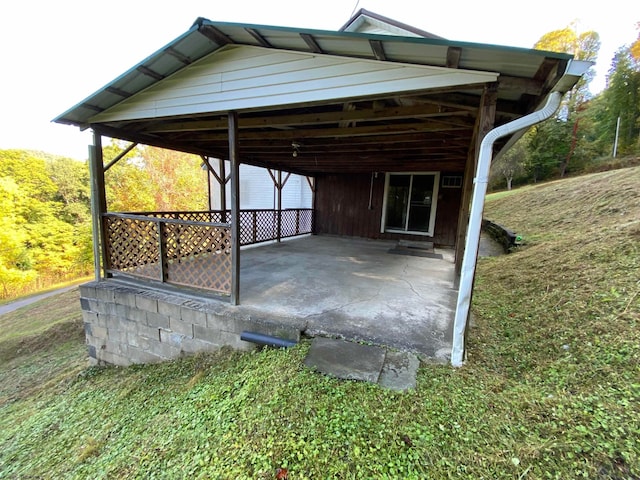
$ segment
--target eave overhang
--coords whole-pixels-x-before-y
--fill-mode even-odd
[[[428,160],[444,169],[461,170],[467,158],[482,91],[490,84],[497,85],[498,96],[496,124],[501,124],[533,111],[552,90],[568,91],[578,79],[567,72],[572,56],[557,53],[431,38],[406,37],[216,22],[199,18],[189,30],[78,104],[56,118],[54,122],[92,128],[105,135],[204,155],[227,157],[226,111],[220,109],[184,111],[178,115],[119,118],[110,114],[127,103],[171,81],[212,55],[243,46],[260,48],[270,52],[296,52],[317,58],[341,58],[348,62],[380,62],[386,67],[408,66],[418,69],[476,73],[481,80],[476,83],[425,84],[414,89],[377,91],[361,95],[326,97],[310,101],[301,97],[288,104],[266,104],[256,100],[255,105],[238,108],[242,161],[248,163],[310,174],[332,171],[377,171],[414,169]],[[302,145],[293,158],[292,143]]]

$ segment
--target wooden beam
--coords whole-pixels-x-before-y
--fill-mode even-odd
[[[278,186],[278,182],[274,174],[273,173],[271,168],[268,168],[266,169],[272,180],[275,188],[279,187]]]
[[[305,177],[309,185],[310,189],[314,194],[316,190],[315,185],[315,178],[307,175]]]
[[[228,113],[229,127],[228,131],[229,149],[229,156],[231,164],[231,235],[232,269],[231,294],[230,300],[232,305],[238,305],[240,302],[240,193],[239,170],[240,161],[239,154],[238,119],[238,114],[234,110]]]
[[[129,146],[104,167],[104,171],[106,172],[108,170],[137,146],[139,144],[136,142],[132,142]]]
[[[264,36],[259,33],[257,29],[251,28],[245,28],[245,32],[246,31],[262,46],[268,48],[273,48],[273,46],[268,42]]]
[[[455,69],[459,68],[459,64],[461,56],[462,50],[460,47],[450,47],[447,49],[446,62],[446,67]]]
[[[535,95],[538,96],[542,94],[543,86],[543,82],[538,80],[508,76],[500,76],[498,80],[500,90],[513,90],[523,94]]]
[[[81,104],[82,107],[96,112],[102,112],[103,110],[102,108],[92,104],[85,102]]]
[[[456,273],[460,274],[464,252],[465,242],[469,219],[470,204],[473,187],[473,180],[475,175],[477,163],[477,158],[481,142],[487,132],[491,130],[494,125],[497,101],[497,95],[498,85],[494,83],[487,86],[482,96],[480,110],[479,110],[472,144],[470,146],[463,179],[463,187],[460,211],[459,213],[455,255],[455,265]]]
[[[217,45],[222,46],[234,43],[232,39],[215,27],[211,25],[201,25],[198,29],[199,33],[200,33]]]
[[[225,168],[226,168],[224,159],[219,158],[219,166],[221,182],[220,183],[220,201],[221,209],[223,212],[222,220],[223,222],[227,221],[226,216],[227,203],[226,198],[226,185],[229,179],[229,178],[225,176]],[[224,181],[221,180],[224,179]]]
[[[201,160],[202,158],[203,162],[210,174],[212,174],[220,186],[224,186],[223,181],[222,179],[211,165],[209,162],[209,158],[207,156],[201,155]]]
[[[307,45],[312,53],[323,54],[324,52],[315,39],[311,34],[301,33],[300,32],[300,37],[304,40]]]
[[[392,107],[384,109],[351,109],[327,112],[307,113],[252,117],[244,118],[240,130],[259,127],[297,126],[311,124],[315,125],[345,122],[366,121],[379,121],[396,119],[419,118],[464,117],[470,117],[472,112],[477,111],[477,101],[473,107],[458,109],[447,107],[443,108],[439,105],[432,102],[418,105]],[[157,133],[167,132],[224,130],[227,126],[225,120],[174,121],[160,123],[156,126],[151,126],[147,131]]]
[[[382,41],[378,40],[369,40],[369,43],[373,53],[376,59],[381,61],[385,61],[387,60]]]
[[[107,207],[103,161],[102,139],[100,134],[94,131],[93,138],[93,145],[90,151],[91,198],[92,215],[94,250],[94,264],[96,279],[109,277],[107,271],[110,267],[109,260],[106,249],[106,238],[103,215],[107,212]],[[102,269],[99,267],[102,262]]]
[[[165,52],[179,60],[179,61],[185,65],[188,65],[192,63],[192,60],[187,56],[176,50],[175,48],[171,47],[167,47],[166,49],[165,47]]]
[[[414,122],[383,125],[369,125],[346,128],[334,127],[313,129],[313,128],[277,131],[240,131],[239,135],[243,140],[258,139],[269,140],[267,139],[296,140],[310,138],[328,138],[351,137],[371,135],[390,135],[404,133],[411,133],[428,132],[433,133],[472,130],[472,125],[458,125],[454,126],[433,122]],[[224,140],[224,134],[214,133],[212,134],[200,134],[191,136],[191,141]]]
[[[281,242],[282,224],[282,190],[283,186],[282,181],[282,171],[283,170],[279,169],[277,179],[277,239],[277,243]]]
[[[108,92],[125,98],[129,98],[132,94],[121,89],[111,86],[109,86],[104,89]]]
[[[141,73],[154,79],[159,81],[164,79],[166,77],[165,76],[143,65],[139,65],[136,69],[137,70]]]

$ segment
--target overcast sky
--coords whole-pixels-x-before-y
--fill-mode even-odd
[[[0,75],[0,149],[15,148],[39,150],[84,160],[91,137],[74,127],[52,124],[51,120],[76,104],[190,28],[198,16],[209,20],[338,30],[358,8],[364,8],[452,40],[530,48],[544,34],[576,22],[579,32],[594,30],[600,34],[602,46],[596,68],[598,76],[592,87],[594,94],[602,89],[615,51],[620,47],[632,43],[637,37],[636,23],[640,21],[640,4],[623,0],[569,2],[560,0],[539,0],[532,2],[513,0],[359,0],[225,0],[182,0],[175,2],[132,0],[111,0],[107,3],[85,0],[22,0],[2,2],[0,6],[0,57],[2,64]]]

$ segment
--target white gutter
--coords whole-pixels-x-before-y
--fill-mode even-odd
[[[482,140],[478,156],[478,162],[475,179],[469,221],[462,265],[453,331],[453,342],[451,356],[451,365],[458,368],[463,365],[465,330],[469,313],[474,277],[480,238],[482,218],[494,143],[500,138],[509,135],[543,121],[552,116],[560,105],[563,94],[556,91],[550,94],[544,107],[539,110],[489,131]]]

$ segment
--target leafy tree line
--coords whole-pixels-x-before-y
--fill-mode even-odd
[[[92,265],[89,178],[87,164],[73,160],[35,152],[19,150],[0,150],[0,298],[12,297],[23,292],[46,287],[54,283],[86,274]]]
[[[93,256],[91,227],[89,171],[87,163],[44,153],[22,150],[0,150],[0,298],[9,298],[45,288],[56,283],[90,274],[93,268]],[[207,205],[206,173],[200,168],[200,158],[190,155],[144,146],[135,149],[106,172],[107,205],[110,211],[190,210],[205,209]],[[122,145],[114,141],[104,149],[106,162],[122,151]]]
[[[632,44],[619,48],[614,57],[608,74],[606,88],[598,95],[592,96],[588,90],[589,83],[593,78],[593,71],[589,71],[565,97],[562,105],[554,118],[530,128],[514,146],[498,158],[492,167],[492,188],[511,188],[513,183],[526,184],[609,167],[636,161],[640,152],[640,34]],[[596,61],[600,45],[598,33],[591,31],[578,34],[573,25],[563,29],[547,33],[536,44],[533,48],[574,54],[577,60]]]

